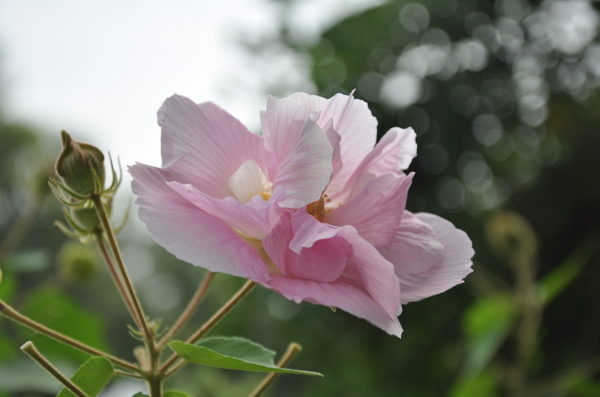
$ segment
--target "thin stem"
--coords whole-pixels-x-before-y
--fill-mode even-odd
[[[55,367],[37,350],[32,342],[28,341],[22,347],[21,345],[21,350],[35,361],[78,397],[90,397],[85,392],[81,390],[78,386],[67,377],[63,374]]]
[[[128,372],[119,370],[115,370],[114,373],[117,376],[131,378],[139,379],[143,379],[145,378],[141,375]]]
[[[201,338],[207,333],[227,314],[255,287],[257,283],[249,279],[238,292],[223,306],[197,331],[185,342],[189,344],[193,344]],[[176,368],[167,373],[166,372],[180,357],[176,354],[172,354],[169,358],[159,369],[159,373],[166,373],[165,377],[169,377],[186,364],[184,362],[179,363]]]
[[[92,195],[92,200],[100,220],[112,251],[128,294],[133,305],[132,308],[136,314],[140,321],[141,330],[143,333],[146,341],[149,341],[153,339],[153,335],[147,324],[145,316],[126,269],[107,213],[99,195]]]
[[[187,322],[204,297],[215,275],[215,273],[209,271],[205,275],[202,281],[187,306],[178,319],[161,340],[157,345],[157,349],[161,350],[181,329]]]
[[[107,266],[113,280],[125,304],[136,324],[141,328],[141,320],[137,316],[133,303],[123,284],[123,282],[116,269],[109,251],[106,246],[102,232],[96,234],[96,242],[99,250]]]
[[[22,325],[30,328],[45,335],[65,344],[92,355],[105,357],[108,359],[114,364],[133,372],[140,373],[139,368],[134,364],[113,356],[84,344],[67,336],[57,332],[24,316],[16,311],[11,307],[1,300],[0,301],[0,312],[6,317]]]
[[[292,360],[302,349],[301,345],[295,342],[291,342],[288,346],[287,350],[277,364],[277,367],[282,368],[289,364]],[[279,373],[269,373],[263,380],[254,390],[248,397],[257,397],[274,381],[278,374]]]

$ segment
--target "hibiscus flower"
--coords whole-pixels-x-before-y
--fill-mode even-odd
[[[393,335],[400,336],[402,331],[398,318],[403,304],[440,293],[461,282],[471,270],[473,252],[469,238],[449,222],[431,214],[413,214],[404,209],[412,177],[403,172],[416,155],[415,134],[412,129],[391,128],[376,145],[376,121],[363,101],[339,94],[330,99],[299,93],[283,99],[268,98],[266,111],[261,112],[262,135],[253,134],[233,117],[212,103],[195,104],[182,96],[169,97],[158,112],[158,122],[162,129],[162,168],[139,164],[130,167],[140,217],[157,243],[183,260],[210,270],[252,279],[296,302],[305,301],[339,308],[368,321]]]

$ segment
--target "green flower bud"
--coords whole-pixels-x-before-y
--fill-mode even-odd
[[[66,186],[74,192],[82,196],[88,196],[94,192],[95,186],[94,177],[90,167],[93,167],[97,175],[101,185],[104,186],[105,177],[104,160],[104,155],[99,149],[91,145],[74,141],[66,131],[62,131],[61,134],[63,149],[56,162],[56,172]]]
[[[72,218],[77,224],[81,228],[87,231],[92,231],[97,229],[101,227],[101,222],[98,216],[95,208],[83,208],[71,207],[69,210]],[[109,216],[111,211],[111,202],[109,202],[104,205]]]
[[[84,245],[78,242],[72,241],[67,241],[62,247],[58,254],[58,273],[61,278],[66,281],[75,284],[89,281],[98,273],[100,266],[100,262],[97,254],[94,248],[90,245]]]

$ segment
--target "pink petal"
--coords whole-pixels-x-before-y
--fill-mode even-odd
[[[458,284],[462,283],[464,278],[471,272],[472,260],[474,253],[470,239],[463,231],[456,229],[452,223],[432,214],[420,213],[415,216],[431,227],[444,248],[443,259],[422,273],[404,275],[400,277],[402,293],[402,304],[418,300],[441,293]]]
[[[345,226],[340,229],[338,236],[343,237],[352,247],[352,253],[347,262],[347,266],[344,273],[361,283],[372,298],[397,322],[397,317],[401,313],[400,298],[400,286],[392,264],[383,257],[372,244],[371,244],[358,233],[356,229],[350,226]]]
[[[222,272],[263,282],[268,281],[267,269],[258,251],[247,243],[227,224],[215,217],[199,209],[167,186],[167,182],[172,181],[172,176],[168,171],[141,164],[137,164],[128,168],[133,178],[132,187],[137,197],[136,203],[139,207],[139,216],[156,242],[180,259],[215,272]]]
[[[412,274],[424,273],[436,264],[442,262],[444,255],[444,247],[432,227],[428,224],[422,221],[410,212],[405,211],[400,224],[392,240],[389,244],[382,247],[377,247],[380,253],[389,261],[394,265],[396,274],[400,277]]]
[[[339,93],[330,99],[323,98],[303,93],[297,93],[288,97],[288,99],[307,104],[313,109],[320,112],[320,116],[317,122],[322,128],[327,129],[331,126],[341,137],[339,155],[344,166],[334,175],[329,187],[333,194],[342,188],[364,158],[371,151],[375,144],[377,135],[377,121],[372,115],[366,103],[361,100],[354,99],[352,95],[348,96]]]
[[[411,184],[413,174],[399,177],[389,174],[372,178],[360,192],[348,202],[334,209],[325,216],[323,221],[336,226],[351,225],[357,229],[360,235],[373,245],[382,246],[389,244],[400,224],[405,207],[409,188]]]
[[[305,206],[295,212],[292,216],[293,237],[289,244],[289,248],[298,254],[304,248],[308,248],[312,247],[314,243],[320,240],[332,238],[337,234],[339,228],[330,225],[326,223],[320,222],[311,215],[307,213]]]
[[[323,282],[330,282],[339,278],[346,265],[346,252],[348,246],[344,239],[337,237],[317,241],[309,248],[302,248],[298,254],[288,248],[293,235],[292,224],[289,213],[285,213],[281,218],[270,234],[263,241],[264,249],[282,274],[288,277]]]
[[[403,175],[402,171],[408,168],[417,151],[416,136],[412,128],[403,129],[396,127],[391,129],[384,135],[371,152],[365,157],[352,176],[348,181],[342,191],[345,195],[352,195],[351,191],[360,191],[371,178],[386,174]]]
[[[261,117],[265,143],[268,150],[273,152],[276,162],[276,175],[271,171],[270,175],[275,187],[282,187],[286,192],[288,198],[278,204],[282,207],[293,208],[299,208],[319,199],[331,177],[333,149],[325,133],[310,117],[310,110],[307,106],[285,99],[280,100],[273,98],[269,98],[266,111],[262,112]]]
[[[383,329],[390,334],[401,337],[402,329],[397,318],[400,311],[400,290],[398,280],[394,273],[393,266],[380,255],[375,248],[359,236],[357,232],[350,227],[340,228],[339,236],[328,240],[321,240],[315,243],[314,247],[329,241],[329,246],[319,253],[323,254],[335,244],[344,249],[347,255],[346,266],[342,275],[338,278],[329,282],[311,279],[311,280],[290,277],[290,275],[273,275],[266,285],[274,289],[295,302],[306,301],[323,305],[337,307],[349,313],[366,320]],[[264,245],[272,260],[284,260],[289,258],[282,252],[286,239]],[[346,245],[332,241],[338,239],[345,240]],[[270,250],[277,250],[281,252],[271,254]]]
[[[287,298],[297,303],[305,301],[326,306],[335,307],[345,311],[355,316],[366,320],[390,334],[399,337],[403,334],[397,317],[391,318],[388,314],[364,289],[358,288],[343,278],[331,283],[325,283],[308,280],[294,279],[278,276],[272,276],[267,286],[277,291]]]
[[[220,199],[231,194],[227,185],[228,179],[244,162],[251,159],[264,168],[264,148],[261,136],[253,134],[236,119],[213,103],[196,104],[182,96],[175,95],[165,100],[158,112],[158,122],[162,129],[161,147],[163,167],[184,155],[185,161],[179,161],[179,167],[173,167],[171,171],[179,181],[191,183],[206,194]]]
[[[201,192],[193,186],[189,184],[181,184],[178,182],[168,182],[167,185],[176,193],[187,200],[199,209],[219,219],[233,228],[238,230],[246,236],[258,240],[262,240],[276,223],[282,210],[279,206],[273,204],[279,201],[283,194],[283,190],[278,188],[267,202],[260,196],[254,196],[249,202],[244,204],[233,197],[226,197],[223,199],[215,199]]]

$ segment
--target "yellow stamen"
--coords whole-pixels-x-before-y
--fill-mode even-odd
[[[325,207],[325,201],[324,197],[321,197],[320,199],[314,202],[307,205],[306,208],[307,212],[319,221],[323,220],[326,214]]]

